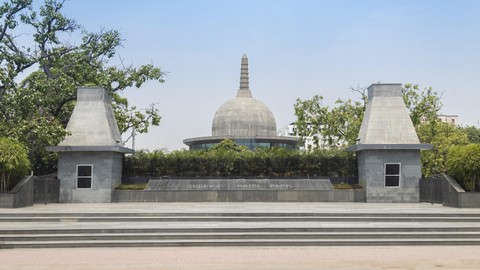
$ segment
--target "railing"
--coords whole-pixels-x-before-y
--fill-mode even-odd
[[[34,183],[34,193],[33,202],[37,204],[38,203],[59,203],[59,179],[57,179],[56,174],[51,175],[37,176],[36,175]]]

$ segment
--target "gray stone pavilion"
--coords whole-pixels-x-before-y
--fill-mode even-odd
[[[357,144],[349,148],[350,151],[355,151],[357,156],[359,183],[366,189],[366,202],[419,202],[419,183],[421,176],[420,150],[431,149],[431,145],[420,143],[404,102],[401,84],[373,84],[368,89],[368,103],[360,130]]]
[[[112,190],[121,183],[123,154],[134,152],[131,149],[124,147],[111,104],[111,97],[105,89],[97,87],[77,88],[77,102],[70,118],[66,129],[69,133],[59,145],[47,147],[49,151],[58,152],[59,156],[58,167],[58,177],[60,181],[60,195],[59,199],[61,203],[84,202],[112,202]]]

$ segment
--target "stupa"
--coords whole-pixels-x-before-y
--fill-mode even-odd
[[[212,124],[212,136],[186,139],[182,142],[189,146],[190,150],[205,150],[226,139],[231,139],[238,145],[242,145],[247,147],[252,150],[261,147],[267,148],[276,147],[280,147],[290,149],[296,149],[299,138],[277,136],[275,117],[269,108],[262,102],[254,98],[249,87],[249,81],[248,58],[244,53],[241,60],[241,66],[240,87],[235,97],[222,105],[215,113]]]

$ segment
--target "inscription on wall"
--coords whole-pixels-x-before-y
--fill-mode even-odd
[[[332,190],[333,188],[329,180],[327,179],[153,179],[148,182],[147,190]]]

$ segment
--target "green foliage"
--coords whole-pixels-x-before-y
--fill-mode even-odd
[[[431,87],[420,90],[418,85],[405,84],[403,91],[404,95],[404,99],[407,109],[409,110],[411,119],[415,127],[421,124],[422,122],[437,121],[438,113],[443,105],[441,102],[441,97],[438,92],[433,91]]]
[[[295,122],[297,129],[297,135],[301,136],[302,143],[308,137],[312,137],[314,146],[324,148],[330,147],[339,148],[345,147],[355,143],[363,117],[364,107],[360,102],[356,101],[340,99],[336,101],[336,107],[330,109],[328,106],[322,106],[323,96],[315,95],[311,100],[302,100],[298,99],[294,107],[297,118]]]
[[[281,148],[259,149],[255,151],[246,150],[238,151],[234,149],[227,150],[223,149],[204,151],[191,151],[185,150],[172,152],[167,154],[160,151],[147,152],[143,151],[138,152],[134,155],[125,158],[123,170],[124,176],[145,176],[156,177],[160,176],[183,177],[304,177],[327,176],[349,176],[356,175],[356,160],[352,154],[342,150],[318,150],[307,152],[288,150]]]
[[[223,140],[219,143],[214,145],[213,147],[208,150],[211,151],[226,151],[243,152],[248,150],[249,149],[245,146],[240,146],[236,144],[233,140],[229,139],[224,139],[226,140]]]
[[[45,146],[58,144],[66,134],[64,130],[75,104],[76,98],[76,90],[78,86],[102,86],[111,93],[114,110],[121,133],[133,128],[138,133],[146,133],[150,125],[159,125],[160,119],[157,108],[152,104],[150,108],[140,109],[129,105],[128,100],[120,95],[121,91],[130,87],[138,88],[150,80],[163,82],[163,74],[159,68],[149,64],[138,67],[128,66],[110,66],[109,62],[116,54],[116,50],[122,46],[120,33],[115,30],[101,30],[97,33],[85,31],[74,19],[66,17],[62,12],[64,1],[48,0],[35,11],[31,1],[9,0],[0,6],[0,79],[0,135],[18,140],[25,144],[29,150],[29,157],[36,173],[48,166],[56,156],[45,151]],[[18,39],[19,34],[16,29],[20,24],[23,31],[31,31],[32,40]],[[29,68],[34,70],[18,83],[18,75]],[[79,42],[70,41],[73,37],[79,37]]]
[[[432,121],[421,124],[417,127],[417,133],[421,143],[427,143],[433,146],[433,150],[423,151],[421,153],[422,169],[422,174],[426,177],[445,172],[446,169],[447,155],[450,149],[455,146],[467,145],[469,142],[467,135],[462,130],[455,126],[450,124],[441,122],[437,120],[438,121]]]
[[[479,191],[477,182],[480,176],[480,144],[468,144],[470,145],[458,146],[452,146],[448,154],[447,165],[448,174],[456,179],[466,190],[471,191]]]
[[[132,185],[125,184],[121,184],[115,188],[118,190],[145,190],[145,189],[147,186],[147,184],[130,184]]]
[[[0,192],[5,192],[9,190],[12,184],[14,185],[16,181],[10,181],[13,180],[17,180],[28,172],[30,168],[30,163],[28,159],[28,152],[26,148],[20,143],[16,141],[6,138],[0,136]]]
[[[471,144],[472,143],[480,143],[480,129],[474,126],[467,126],[465,127],[460,127],[460,128],[467,136]]]
[[[342,182],[340,183],[334,183],[332,184],[334,188],[334,189],[341,190],[359,189],[363,189],[363,187],[361,185],[357,184],[351,184]]]

